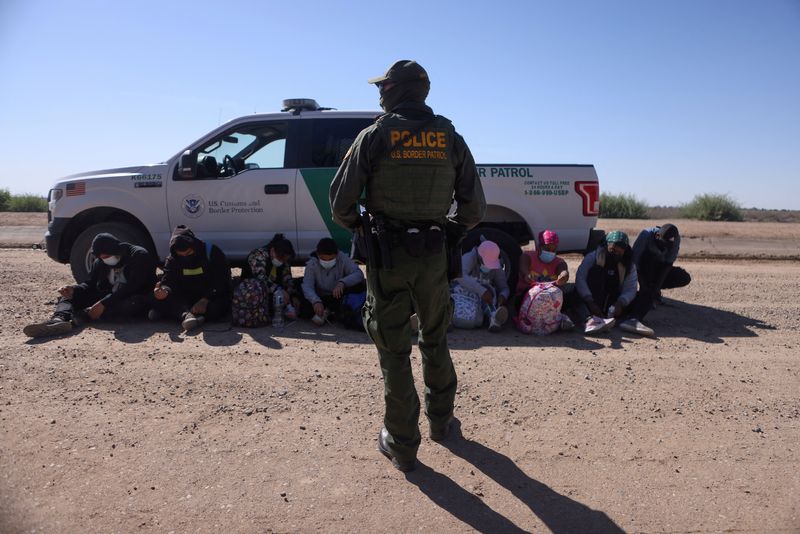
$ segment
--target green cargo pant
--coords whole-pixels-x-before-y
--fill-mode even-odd
[[[414,459],[421,440],[418,425],[420,402],[416,391],[410,362],[411,340],[410,315],[416,311],[420,327],[418,346],[421,352],[425,387],[425,413],[434,428],[442,428],[452,414],[457,383],[456,375],[447,344],[446,335],[452,312],[447,276],[445,252],[422,258],[411,258],[402,247],[392,247],[394,268],[369,270],[367,274],[367,298],[363,313],[365,327],[377,348],[384,381],[385,414],[384,424],[390,435],[387,441],[394,454],[401,459]]]

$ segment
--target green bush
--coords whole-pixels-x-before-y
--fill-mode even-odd
[[[607,218],[645,219],[649,218],[648,213],[648,207],[644,202],[632,195],[618,194],[620,195],[601,193],[600,198],[600,218]]]
[[[10,190],[6,189],[0,189],[0,212],[4,211],[8,211],[9,207],[9,202],[11,198]]]
[[[31,194],[24,194],[22,195],[16,195],[12,196],[8,204],[8,211],[17,212],[46,212],[48,208],[47,200],[43,197]]]
[[[696,196],[690,203],[682,206],[682,215],[686,218],[711,221],[741,221],[744,219],[742,209],[738,203],[727,195],[717,194],[705,194]]]

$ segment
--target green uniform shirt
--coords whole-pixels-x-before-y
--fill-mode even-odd
[[[372,180],[382,162],[389,158],[389,149],[386,145],[386,136],[379,121],[360,132],[344,159],[332,182],[329,195],[333,219],[338,224],[347,228],[354,228],[358,217],[357,204],[365,189],[370,189]],[[482,220],[486,207],[485,197],[472,154],[461,136],[453,131],[452,147],[449,151],[449,158],[455,172],[453,197],[456,203],[456,208],[452,218],[453,222],[471,229]],[[389,116],[393,118],[408,119],[414,121],[422,121],[435,118],[431,109],[423,103],[407,102],[396,107]],[[420,206],[420,212],[426,212],[426,206]],[[418,218],[428,220],[433,217],[421,216]],[[446,211],[438,216],[443,219],[446,215]]]

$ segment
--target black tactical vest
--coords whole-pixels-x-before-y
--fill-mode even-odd
[[[367,187],[367,207],[372,214],[382,213],[391,219],[410,221],[443,221],[451,206],[454,191],[455,173],[452,157],[455,132],[450,120],[440,116],[427,120],[404,120],[393,114],[379,118],[377,131],[383,138],[383,151]]]

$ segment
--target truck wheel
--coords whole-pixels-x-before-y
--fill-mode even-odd
[[[149,239],[145,233],[130,224],[118,222],[108,222],[93,225],[81,232],[75,240],[70,251],[70,266],[73,276],[78,283],[88,280],[90,270],[95,258],[91,251],[91,245],[94,238],[101,233],[111,233],[121,241],[141,246],[153,252],[149,243]]]
[[[486,227],[487,228],[477,228],[469,231],[462,243],[462,253],[466,253],[484,240],[489,240],[495,242],[500,248],[500,259],[502,267],[506,273],[512,295],[517,282],[519,259],[522,253],[521,247],[518,244],[515,239],[505,232],[499,229]]]

